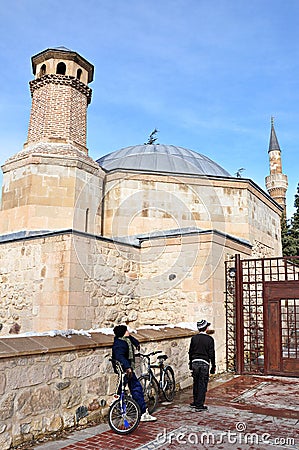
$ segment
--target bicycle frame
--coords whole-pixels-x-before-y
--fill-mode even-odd
[[[147,360],[147,372],[149,376],[149,380],[152,381],[154,378],[156,382],[159,387],[159,390],[164,390],[166,386],[165,379],[165,373],[164,368],[165,368],[164,364],[164,360],[158,358],[158,364],[151,364],[150,360],[150,356],[154,356],[156,354],[162,353],[162,351],[154,351],[147,355],[141,354],[139,355],[141,356]],[[157,378],[152,369],[159,368],[159,381]]]
[[[157,365],[150,365],[150,371],[152,375],[152,376],[157,382],[160,390],[163,390],[165,387],[164,379],[165,377],[165,373],[163,369],[164,369],[164,363],[162,359]],[[152,369],[154,369],[157,368],[159,369],[159,381],[157,378],[154,373]]]
[[[124,425],[127,427],[129,427],[129,423],[126,418],[127,409],[127,405],[125,399],[125,384],[124,379],[125,381],[125,374],[122,373],[121,376],[121,389],[120,400],[120,404],[121,414],[123,415],[124,419]]]
[[[146,359],[146,371],[141,374],[138,378],[142,385],[146,403],[150,413],[154,411],[159,400],[159,394],[163,393],[165,400],[169,402],[173,400],[175,389],[175,379],[173,370],[171,366],[167,364],[164,364],[167,357],[166,355],[162,355],[158,356],[158,364],[151,364],[151,356],[161,353],[163,351],[155,351],[148,354],[139,354],[144,362]],[[159,369],[159,377],[154,374],[154,369]]]

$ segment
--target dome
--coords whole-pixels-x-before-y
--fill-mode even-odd
[[[229,173],[215,162],[205,156],[194,151],[173,145],[153,144],[130,146],[113,152],[106,155],[97,160],[97,163],[107,172],[118,169],[164,173],[188,174],[197,175],[205,175],[231,177]]]

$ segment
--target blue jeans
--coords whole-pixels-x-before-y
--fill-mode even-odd
[[[135,374],[133,371],[132,376],[129,380],[126,375],[125,379],[125,383],[128,383],[128,386],[133,399],[137,402],[140,408],[141,414],[145,412],[147,407],[145,402],[144,397],[142,386]]]
[[[193,388],[193,396],[194,402],[197,407],[200,407],[204,405],[208,384],[209,378],[209,365],[204,362],[200,361],[193,361],[192,364]]]

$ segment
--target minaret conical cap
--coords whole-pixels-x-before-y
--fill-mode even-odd
[[[279,145],[275,130],[274,125],[274,119],[275,118],[271,117],[271,130],[270,135],[269,148],[268,152],[275,150],[281,150]]]

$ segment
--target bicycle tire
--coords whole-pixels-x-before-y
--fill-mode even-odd
[[[140,422],[141,414],[139,406],[135,400],[127,396],[124,401],[126,406],[126,412],[124,415],[121,411],[121,399],[116,400],[109,408],[108,418],[108,422],[110,427],[114,432],[118,434],[125,435],[130,433],[134,431],[138,426]]]
[[[162,390],[164,396],[166,400],[170,402],[173,400],[175,393],[175,379],[174,372],[171,366],[167,366],[163,369],[164,373],[164,386]]]
[[[141,384],[143,389],[144,397],[148,410],[150,414],[154,412],[157,406],[159,395],[159,387],[157,382],[153,377],[150,381],[150,379],[149,375],[142,375],[137,379],[139,380]]]

